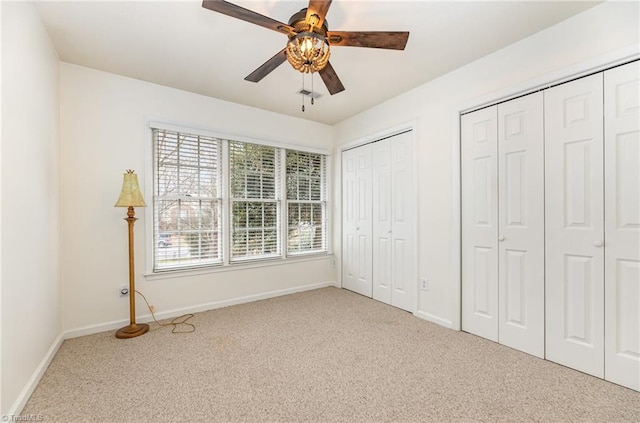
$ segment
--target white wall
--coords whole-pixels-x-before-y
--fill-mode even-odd
[[[59,119],[59,61],[48,36],[32,4],[2,2],[2,106],[1,217],[1,282],[2,288],[1,327],[2,345],[0,370],[2,388],[0,415],[18,411],[29,394],[29,380],[44,367],[43,362],[61,334],[60,285],[60,244]]]
[[[64,215],[63,220],[63,328],[76,334],[114,327],[128,322],[128,299],[118,295],[120,284],[128,284],[128,263],[126,209],[114,208],[122,183],[122,173],[129,168],[136,170],[141,186],[146,186],[151,142],[145,126],[147,118],[162,119],[193,127],[213,130],[219,133],[331,150],[333,137],[332,127],[219,100],[69,64],[61,63],[61,128],[62,170]],[[135,227],[136,288],[144,293],[159,313],[195,308],[204,309],[239,299],[259,298],[267,292],[284,291],[336,281],[332,258],[327,256],[323,259],[182,277],[147,280],[145,276],[146,236],[148,217],[143,209],[137,209],[136,216],[140,218]],[[139,296],[137,305],[138,315],[149,314]],[[143,192],[147,203],[151,204],[151,192]]]
[[[522,89],[556,78],[567,69],[620,49],[638,51],[639,33],[639,4],[635,2],[616,2],[599,5],[561,23],[470,64],[345,121],[335,126],[336,152],[345,144],[409,121],[415,121],[417,126],[416,137],[418,163],[419,253],[419,277],[427,277],[430,281],[430,291],[419,291],[418,315],[452,328],[459,328],[460,314],[459,257],[454,247],[459,240],[459,209],[456,173],[459,165],[455,144],[459,146],[458,131],[458,114],[460,110],[493,99],[497,99],[518,87]],[[336,160],[335,170],[336,192],[340,189],[340,162]],[[339,227],[335,225],[336,253],[339,257]],[[335,206],[336,214],[340,209],[338,195]]]

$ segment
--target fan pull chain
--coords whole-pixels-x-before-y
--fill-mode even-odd
[[[303,93],[305,89],[304,84],[304,73],[301,73],[302,77],[302,88],[301,92],[302,102],[302,109],[301,107],[302,112],[305,112],[304,97],[304,93]]]
[[[314,92],[314,87],[313,83],[314,79],[314,73],[311,73],[311,105],[314,105],[314,96],[313,98]]]

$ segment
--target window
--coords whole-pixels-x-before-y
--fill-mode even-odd
[[[153,136],[153,272],[245,262],[258,259],[283,258],[327,251],[327,186],[326,179],[327,155],[286,149],[255,143],[249,143],[164,129],[152,128]]]
[[[326,179],[326,159],[324,155],[288,150],[286,154],[286,175],[288,219],[287,250],[290,255],[326,251]]]
[[[221,201],[220,190],[221,176],[219,163],[221,145],[219,140],[213,138],[155,129],[153,133],[154,143],[154,195],[153,199],[154,215],[154,271],[218,263],[222,262],[221,233]]]
[[[232,217],[231,234],[231,261],[246,258],[266,258],[280,255],[279,228],[280,213],[279,184],[280,177],[279,154],[279,149],[268,146],[231,141],[229,145],[229,161],[231,212]]]

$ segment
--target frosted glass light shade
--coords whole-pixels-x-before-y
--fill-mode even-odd
[[[114,207],[147,207],[140,191],[137,176],[133,170],[127,170],[128,172],[123,174],[123,181],[122,190],[119,198]]]

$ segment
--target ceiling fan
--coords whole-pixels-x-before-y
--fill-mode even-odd
[[[327,22],[325,18],[332,0],[310,0],[308,7],[292,15],[287,25],[281,22],[223,0],[204,0],[202,6],[207,9],[239,19],[285,34],[289,39],[286,46],[245,78],[247,81],[258,82],[284,62],[288,61],[297,70],[304,73],[311,73],[318,72],[331,95],[341,92],[345,89],[329,61],[330,47],[344,46],[378,48],[385,49],[404,50],[410,32],[354,31],[329,31]]]

